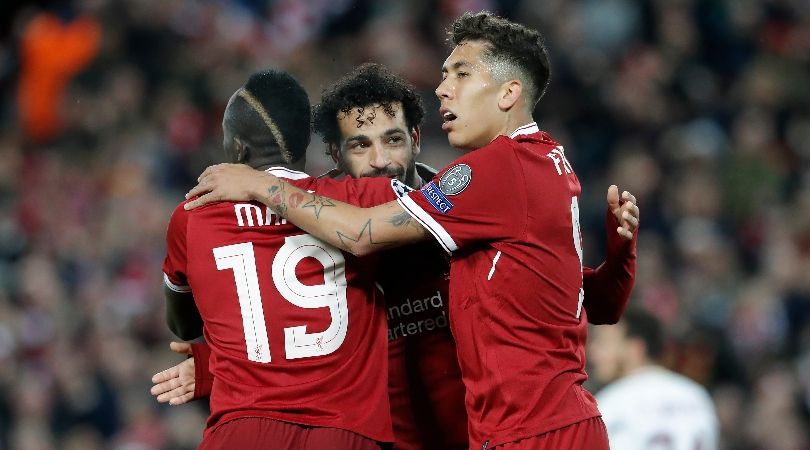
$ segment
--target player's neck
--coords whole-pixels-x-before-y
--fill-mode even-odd
[[[518,111],[510,111],[506,118],[506,122],[502,134],[506,136],[510,136],[518,129],[530,123],[534,122],[534,120],[530,113],[522,110]]]

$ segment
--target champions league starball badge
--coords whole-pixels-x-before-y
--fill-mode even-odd
[[[441,176],[439,186],[440,190],[445,194],[450,196],[457,195],[467,188],[471,181],[471,167],[465,164],[458,164],[449,169]]]

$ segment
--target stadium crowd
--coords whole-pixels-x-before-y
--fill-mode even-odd
[[[810,4],[800,0],[425,0],[416,2],[348,0],[298,2],[293,0],[141,1],[78,0],[67,2],[37,1],[6,14],[0,47],[0,414],[0,449],[192,449],[199,442],[206,415],[204,402],[175,408],[158,405],[149,393],[150,375],[177,362],[167,345],[172,337],[165,324],[160,270],[165,250],[164,234],[171,211],[206,165],[222,160],[220,120],[228,97],[252,71],[265,67],[285,68],[301,80],[313,98],[342,74],[364,61],[380,61],[421,89],[428,110],[419,160],[440,168],[456,156],[441,131],[435,90],[446,50],[444,28],[463,11],[489,9],[543,31],[552,54],[552,83],[536,111],[537,122],[563,143],[584,187],[581,206],[586,264],[603,260],[604,187],[613,182],[635,194],[642,211],[638,274],[631,305],[651,312],[667,326],[666,365],[704,385],[712,395],[721,423],[722,450],[798,450],[810,448]],[[323,145],[313,138],[307,171],[315,175],[332,168]]]

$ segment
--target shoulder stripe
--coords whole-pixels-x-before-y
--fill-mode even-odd
[[[180,293],[187,293],[191,292],[191,287],[186,285],[184,286],[177,285],[171,282],[171,281],[166,273],[164,273],[164,282],[167,287],[173,291]]]
[[[458,249],[457,245],[450,234],[408,195],[406,195],[397,199],[397,202],[413,217],[435,237],[445,251],[449,254]]]

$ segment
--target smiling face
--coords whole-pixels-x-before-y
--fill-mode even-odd
[[[415,158],[419,151],[419,130],[408,130],[401,103],[394,103],[391,108],[395,114],[391,116],[379,105],[367,106],[363,108],[353,108],[350,112],[337,114],[341,137],[339,153],[333,155],[337,160],[340,169],[355,178],[383,176],[394,177],[414,188],[418,186],[415,168]]]
[[[472,150],[485,146],[500,134],[507,134],[507,118],[499,103],[503,95],[502,84],[494,80],[488,67],[484,62],[482,56],[488,44],[482,41],[464,41],[455,48],[446,60],[442,68],[442,81],[435,91],[441,103],[440,114],[443,120],[442,129],[447,133],[449,142],[453,147]]]

